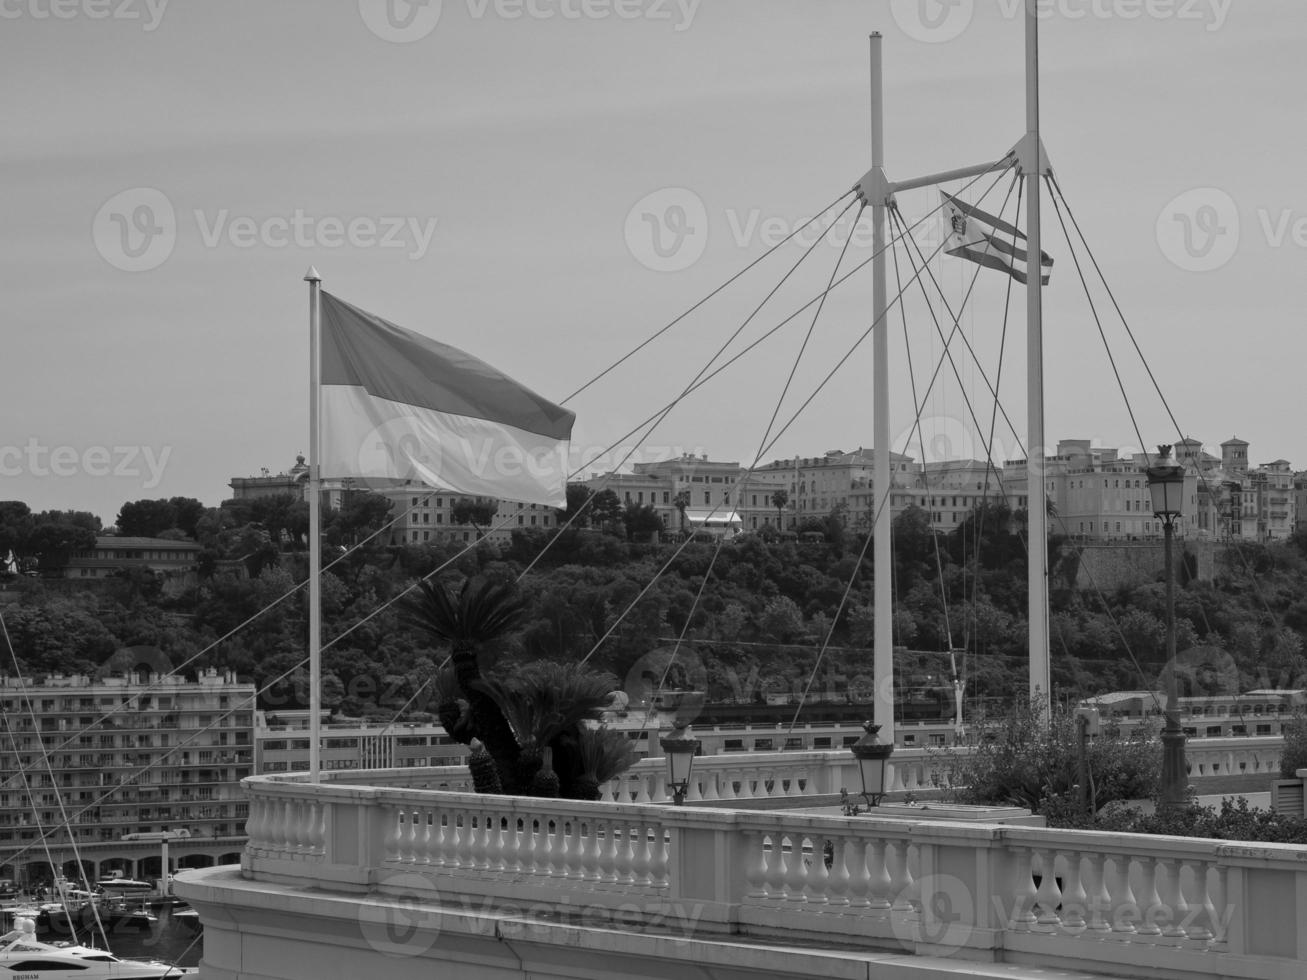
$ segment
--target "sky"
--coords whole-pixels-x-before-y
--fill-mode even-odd
[[[844,196],[870,166],[868,34],[884,34],[886,173],[896,180],[999,159],[1026,131],[1020,0],[390,0],[172,0],[0,0],[0,73],[5,87],[4,220],[1,224],[0,498],[97,513],[108,525],[124,501],[180,495],[220,503],[232,477],[287,469],[308,446],[308,303],[304,272],[315,265],[327,290],[382,317],[470,352],[559,402],[747,266],[781,237]],[[1301,426],[1307,142],[1300,111],[1307,4],[1292,0],[1048,0],[1040,23],[1041,133],[1055,177],[1137,341],[1137,351],[1082,251],[1069,249],[1046,195],[1042,230],[1054,267],[1044,304],[1047,442],[1076,437],[1129,449],[1195,436],[1214,450],[1232,435],[1248,440],[1253,464],[1284,458],[1307,470],[1307,428]],[[834,290],[814,321],[812,306],[675,408],[647,435],[639,425],[679,395],[738,330],[725,356],[762,335],[871,254],[864,216],[846,252],[834,232],[810,248],[784,244],[645,349],[567,402],[577,413],[572,459],[581,473],[689,452],[749,463],[872,446],[871,340],[855,344],[872,323],[869,268]],[[995,389],[1012,425],[995,424],[994,457],[1021,456],[1026,420],[1024,298],[1016,292],[1004,332],[1007,276],[982,271],[958,325],[968,344],[929,386],[947,334],[977,267],[937,255],[915,285],[907,247],[896,250],[906,298],[890,319],[894,446],[922,459],[984,455]],[[907,191],[897,201],[929,256],[940,240],[935,191]],[[1011,176],[950,183],[949,191],[998,212]],[[1091,283],[1096,323],[1072,254]]]

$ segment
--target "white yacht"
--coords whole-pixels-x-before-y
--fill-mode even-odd
[[[48,943],[37,940],[35,922],[29,918],[18,918],[14,929],[0,937],[0,973],[38,980],[162,980],[196,975],[196,969],[179,967],[157,961],[121,959],[106,951],[84,946],[65,943]]]

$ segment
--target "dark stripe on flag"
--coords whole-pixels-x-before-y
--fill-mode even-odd
[[[557,439],[569,440],[575,413],[550,402],[489,365],[464,352],[398,326],[322,291],[322,353],[321,384],[362,386],[371,396],[453,415],[482,419]]]

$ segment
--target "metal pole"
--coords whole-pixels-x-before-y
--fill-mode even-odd
[[[1049,619],[1047,589],[1047,514],[1045,502],[1044,471],[1045,454],[1042,331],[1040,200],[1041,160],[1039,126],[1038,53],[1038,0],[1028,0],[1026,7],[1025,38],[1026,64],[1026,151],[1022,169],[1027,191],[1027,299],[1028,457],[1027,461],[1029,681],[1032,703],[1046,712],[1050,708]]]
[[[888,360],[886,235],[887,209],[883,192],[877,191],[872,201],[873,293],[874,338],[873,349],[873,426],[874,448],[873,478],[875,506],[873,534],[874,618],[873,675],[875,679],[874,718],[889,744],[895,744],[893,673],[891,505],[889,364]],[[870,37],[871,174],[883,179],[884,156],[883,114],[882,35],[874,32]]]
[[[1165,725],[1161,738],[1163,747],[1163,764],[1160,802],[1163,807],[1176,808],[1184,806],[1188,799],[1188,779],[1185,758],[1186,737],[1180,724],[1176,670],[1176,635],[1174,617],[1173,530],[1173,517],[1169,515],[1164,519],[1164,561],[1165,575],[1167,666]]]
[[[309,769],[311,781],[318,782],[320,772],[321,625],[320,569],[321,565],[320,459],[319,438],[320,408],[320,289],[321,277],[312,266],[303,278],[309,283],[310,307],[310,352],[309,491],[309,702],[310,722]]]

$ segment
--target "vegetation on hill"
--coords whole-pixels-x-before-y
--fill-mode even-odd
[[[325,701],[343,713],[383,718],[436,712],[432,684],[447,652],[428,635],[403,624],[397,597],[438,567],[435,583],[457,589],[468,577],[508,585],[549,546],[517,586],[523,614],[497,645],[512,663],[581,661],[621,679],[640,674],[649,652],[686,637],[667,686],[706,686],[711,699],[752,700],[804,691],[826,638],[830,638],[811,691],[863,700],[871,690],[872,570],[864,536],[846,530],[837,515],[817,523],[821,533],[780,540],[761,534],[743,535],[719,548],[713,542],[657,543],[646,516],[605,505],[587,528],[519,530],[505,546],[484,540],[463,544],[389,545],[385,534],[366,539],[388,519],[385,499],[358,493],[326,517],[323,587]],[[119,519],[153,535],[194,535],[202,549],[199,583],[182,594],[164,594],[154,577],[138,572],[112,579],[102,588],[82,592],[20,575],[6,583],[6,622],[24,673],[95,672],[117,648],[138,645],[160,646],[177,666],[229,668],[259,684],[264,708],[303,705],[307,620],[304,591],[295,588],[307,575],[305,505],[290,496],[228,503],[199,513],[180,497],[153,507],[125,505]],[[894,520],[895,641],[915,654],[898,658],[899,685],[947,683],[950,646],[963,649],[967,697],[1006,699],[1026,685],[1025,515],[990,504],[949,535],[934,535],[924,512],[913,508]],[[1178,648],[1226,659],[1214,682],[1246,688],[1302,685],[1307,679],[1307,534],[1285,544],[1231,546],[1221,554],[1214,583],[1185,579],[1177,591]],[[1101,595],[1055,582],[1052,603],[1052,674],[1058,700],[1155,684],[1165,661],[1164,590],[1160,581]],[[92,534],[84,516],[34,513],[23,504],[0,502],[0,545],[42,559],[68,544],[60,535]],[[1054,540],[1053,569],[1068,552]],[[37,526],[52,544],[31,543]]]

